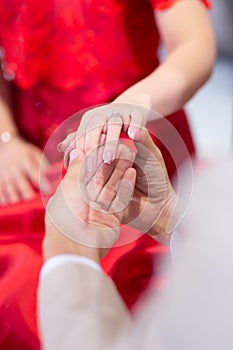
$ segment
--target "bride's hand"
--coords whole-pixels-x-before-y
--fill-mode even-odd
[[[22,200],[28,200],[32,198],[35,192],[34,189],[40,189],[45,193],[49,191],[49,183],[42,171],[40,181],[39,180],[39,176],[42,153],[40,149],[33,145],[25,141],[21,137],[16,137],[9,142],[0,144],[0,162],[1,166],[0,177],[0,205],[4,206],[10,204],[16,203]],[[46,168],[46,164],[42,164],[42,170]]]
[[[58,150],[65,152],[65,164],[67,167],[70,151],[76,147],[86,151],[89,151],[97,148],[100,144],[105,144],[103,154],[103,162],[110,164],[116,157],[116,152],[119,139],[122,131],[126,132],[131,139],[134,140],[142,127],[147,123],[147,117],[144,111],[138,107],[132,105],[111,103],[103,106],[91,109],[83,115],[78,131],[71,134],[58,146]]]

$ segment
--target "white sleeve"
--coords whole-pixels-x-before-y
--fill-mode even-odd
[[[44,350],[73,350],[77,349],[77,343],[80,349],[91,350],[97,350],[122,349],[121,343],[128,349],[128,342],[130,338],[132,323],[132,319],[113,282],[106,274],[101,272],[101,268],[93,261],[79,256],[69,255],[61,255],[50,259],[46,262],[42,269],[38,292],[38,318],[42,344]]]
[[[96,263],[92,260],[88,258],[81,256],[69,254],[60,254],[62,255],[57,255],[53,257],[52,257],[45,262],[41,270],[40,275],[40,280],[42,281],[49,272],[53,270],[66,264],[68,264],[72,263],[85,265],[90,267],[101,273],[103,272],[102,268]]]

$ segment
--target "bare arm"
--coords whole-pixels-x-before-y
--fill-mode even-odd
[[[39,173],[41,158],[41,151],[35,146],[27,142],[19,135],[17,127],[13,118],[11,107],[11,102],[8,83],[4,79],[2,76],[2,72],[0,70],[0,164],[4,164],[0,173],[0,206],[3,206],[25,200],[31,199],[34,195],[34,191],[33,186],[39,189]],[[49,183],[41,171],[42,176],[41,189],[45,192],[49,191]],[[46,168],[46,164],[42,164],[42,170]]]
[[[168,10],[155,13],[156,22],[163,42],[167,51],[168,55],[167,59],[150,75],[127,90],[116,99],[117,102],[133,103],[142,105],[147,108],[153,108],[165,116],[181,108],[209,78],[214,64],[216,48],[213,32],[207,10],[199,0],[187,0],[185,1],[179,1]]]
[[[119,137],[122,125],[130,138],[134,139],[139,129],[149,121],[153,120],[159,116],[155,113],[147,113],[151,108],[163,115],[168,115],[182,108],[185,104],[207,80],[210,75],[214,65],[216,48],[215,41],[212,28],[207,11],[203,4],[198,0],[182,0],[177,2],[169,9],[165,11],[155,13],[155,17],[160,34],[168,53],[167,59],[152,73],[144,79],[132,86],[116,98],[113,104],[95,109],[91,110],[83,116],[81,126],[78,131],[82,134],[96,126],[96,130],[94,137],[86,138],[84,148],[90,149],[97,146],[99,141],[102,128],[98,126],[107,123],[109,119],[107,116],[114,115],[117,102],[117,110],[121,115],[111,133],[107,139],[104,155],[110,152],[113,160],[115,150],[110,148],[110,141]],[[60,149],[64,151],[71,142],[75,138],[75,134],[71,136],[62,144]],[[104,157],[105,162],[110,157]],[[136,107],[146,107],[140,109]],[[102,120],[98,119],[102,115]]]
[[[13,119],[11,109],[11,103],[9,94],[9,90],[8,83],[3,79],[1,68],[0,70],[0,134],[1,134],[6,131],[10,132],[12,135],[17,134],[17,128]]]

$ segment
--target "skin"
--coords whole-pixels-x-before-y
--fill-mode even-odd
[[[160,242],[168,245],[170,240],[170,233],[174,227],[175,223],[168,229],[168,219],[176,206],[177,198],[176,194],[171,185],[163,158],[159,148],[155,145],[146,128],[137,128],[137,132],[134,136],[134,143],[138,153],[135,158],[134,167],[137,171],[137,175],[133,199],[124,214],[122,222],[130,225],[143,232],[148,232],[150,229],[150,234]],[[90,150],[85,142],[86,138],[92,140],[94,128],[77,138],[75,143],[70,143],[74,147],[78,147],[86,152]],[[69,163],[69,156],[72,146],[65,150],[64,156],[66,168]],[[95,149],[87,156],[93,165],[96,157]],[[102,134],[101,139],[104,144],[103,155],[106,150],[107,139],[106,134]],[[108,149],[112,149],[112,141],[108,141]],[[118,147],[118,141],[114,140],[114,146]],[[119,122],[118,129],[119,131],[122,125]],[[75,133],[69,137],[75,137]],[[77,133],[80,133],[81,126]],[[112,164],[110,161],[105,163]]]
[[[104,162],[110,162],[114,159],[116,152],[116,146],[114,142],[119,135],[122,127],[133,140],[138,129],[151,120],[150,115],[142,111],[139,107],[151,108],[164,115],[174,112],[183,107],[184,105],[209,78],[214,64],[216,48],[213,32],[207,10],[199,0],[183,0],[177,2],[168,10],[155,13],[155,19],[161,37],[168,54],[167,59],[150,75],[125,91],[115,100],[113,105],[106,112],[106,108],[92,110],[91,114],[84,115],[82,122],[83,133],[91,130],[97,119],[99,124],[91,138],[85,140],[85,149],[96,148],[104,128],[108,124],[106,136],[109,141],[103,154]],[[39,162],[34,163],[33,158],[37,159],[40,151],[17,136],[17,129],[12,117],[10,107],[5,98],[7,86],[5,82],[0,80],[0,110],[1,120],[0,133],[7,130],[13,133],[17,139],[17,144],[20,148],[20,156],[21,162],[17,161],[17,155],[14,147],[8,147],[10,143],[0,145],[0,162],[6,166],[4,176],[0,176],[0,204],[5,205],[33,197],[32,183],[37,189],[39,186],[38,181],[31,180],[38,178],[39,168]],[[125,109],[121,107],[121,125],[109,122],[109,116],[123,103],[137,105],[137,108]],[[72,139],[68,139],[60,148],[64,150]],[[44,177],[44,185],[45,193],[48,189],[49,185]],[[24,163],[28,164],[27,169],[24,168]],[[19,185],[20,182],[24,183],[24,186]],[[7,160],[3,153],[7,154]],[[18,176],[21,181],[17,181]]]
[[[95,148],[98,144],[104,129],[106,129],[106,137],[109,142],[106,145],[103,156],[104,162],[110,162],[115,156],[116,144],[116,140],[119,136],[122,129],[127,132],[128,136],[133,140],[137,134],[138,130],[149,122],[160,116],[158,114],[148,112],[152,109],[162,115],[167,115],[182,108],[184,105],[209,78],[215,61],[216,50],[215,41],[211,24],[207,11],[203,4],[198,0],[188,0],[184,1],[179,1],[168,10],[155,13],[155,18],[160,34],[168,55],[167,59],[153,72],[147,77],[131,87],[124,92],[111,104],[90,110],[83,116],[79,130],[78,135],[72,134],[59,146],[63,152],[74,139],[78,140],[77,145],[86,149]],[[120,113],[121,119],[116,120],[116,110]],[[81,134],[86,134],[83,138]]]
[[[0,128],[0,133],[6,130],[12,134],[12,139],[6,143],[0,142],[0,161],[2,165],[0,175],[0,205],[4,206],[10,204],[16,203],[22,200],[28,200],[34,197],[34,188],[39,188],[39,170],[41,165],[41,188],[42,192],[46,193],[50,191],[50,185],[44,174],[47,167],[47,162],[41,163],[42,152],[38,147],[26,141],[19,135],[11,113],[10,104],[10,98],[7,92],[9,87],[0,74],[0,115],[1,119]]]
[[[130,103],[153,109],[163,115],[167,115],[182,108],[185,104],[208,79],[210,76],[214,65],[216,53],[216,45],[212,27],[207,10],[199,0],[184,0],[176,2],[174,6],[165,11],[159,11],[155,12],[155,18],[162,42],[167,52],[167,59],[153,72],[150,75],[127,90],[116,99],[116,102]]]
[[[87,257],[98,263],[101,258],[116,240],[120,223],[125,223],[147,233],[164,244],[169,244],[172,227],[167,228],[172,218],[176,217],[176,210],[177,196],[170,183],[162,155],[159,150],[154,144],[147,130],[143,127],[138,134],[135,143],[138,152],[135,158],[131,150],[122,145],[118,146],[118,160],[109,164],[103,163],[102,156],[104,145],[100,147],[95,168],[84,177],[80,176],[85,153],[85,163],[90,154],[76,148],[69,153],[69,157],[67,173],[56,193],[48,205],[46,212],[46,233],[43,246],[43,251],[45,259],[61,254],[75,254]],[[77,184],[82,185],[81,181],[84,185],[88,194],[85,202],[79,191],[75,191]],[[122,191],[118,192],[118,202],[115,194],[117,185],[121,179],[127,180],[123,183]],[[83,241],[83,236],[95,237],[92,246]],[[72,161],[74,152],[78,152],[78,158]],[[70,210],[77,215],[70,215]],[[101,234],[101,248],[99,243]],[[67,202],[69,210],[67,212]]]
[[[120,148],[119,159],[110,165],[103,164],[101,159],[93,170],[90,176],[87,166],[85,155],[83,151],[79,149],[73,150],[70,154],[70,163],[65,177],[56,192],[47,205],[45,222],[46,224],[46,234],[43,243],[43,248],[44,258],[47,259],[58,254],[75,254],[87,257],[97,262],[104,256],[118,237],[119,229],[123,214],[122,207],[127,207],[133,193],[136,176],[136,171],[131,167],[133,162],[133,153],[121,144]],[[96,181],[93,187],[92,180]]]
[[[158,147],[154,143],[147,129],[143,127],[138,133],[134,142],[138,152],[135,159],[134,167],[137,171],[137,175],[133,198],[125,210],[122,222],[134,227],[142,232],[146,232],[158,241],[169,246],[171,233],[173,230],[179,217],[177,202],[177,196],[170,182],[164,161],[161,153]]]

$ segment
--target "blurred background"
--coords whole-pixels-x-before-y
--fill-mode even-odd
[[[213,8],[210,13],[216,35],[218,47],[218,55],[216,65],[212,76],[208,82],[192,99],[187,105],[187,110],[194,137],[195,137],[197,149],[197,155],[202,158],[207,158],[218,156],[224,156],[231,152],[233,145],[233,139],[232,135],[233,131],[233,0],[212,0]]]

